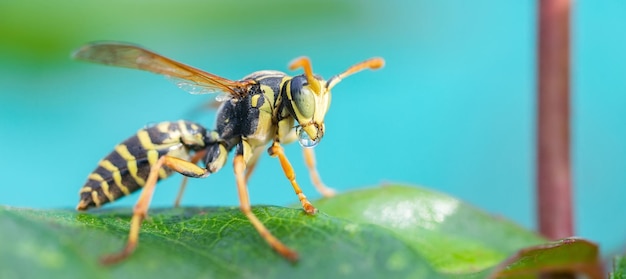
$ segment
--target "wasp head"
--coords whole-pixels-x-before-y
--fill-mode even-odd
[[[308,81],[305,75],[300,75],[291,79],[286,89],[286,96],[289,101],[287,107],[290,113],[298,123],[296,132],[302,145],[307,147],[311,147],[315,145],[320,141],[324,134],[324,118],[330,104],[330,91],[319,85],[326,82],[319,76],[314,76],[312,82]]]
[[[352,74],[367,68],[372,69],[376,69],[381,68],[384,64],[383,58],[373,58],[357,64],[340,74],[334,76],[326,82],[322,77],[313,74],[310,60],[306,57],[300,57],[291,62],[289,68],[293,70],[300,67],[304,68],[304,74],[292,78],[285,89],[286,99],[290,101],[287,107],[291,114],[298,123],[296,130],[301,145],[305,147],[311,147],[316,146],[324,135],[324,118],[330,105],[331,97],[331,89],[345,77]]]

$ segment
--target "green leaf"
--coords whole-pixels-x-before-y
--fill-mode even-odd
[[[314,202],[321,212],[314,216],[307,216],[302,210],[267,206],[254,207],[254,212],[276,237],[300,253],[300,260],[293,264],[274,253],[262,239],[238,208],[191,208],[150,210],[151,222],[144,222],[138,248],[130,258],[115,266],[105,267],[99,265],[96,260],[104,254],[119,251],[125,243],[132,209],[121,209],[78,213],[68,210],[49,211],[0,207],[0,278],[152,278],[156,277],[195,278],[471,278],[532,278],[543,272],[582,272],[595,277],[598,273],[598,248],[587,241],[571,239],[545,244],[546,240],[510,222],[486,213],[449,196],[422,188],[405,186],[384,186],[344,193],[332,198]]]
[[[381,228],[373,225],[359,224],[331,217],[322,213],[308,217],[302,210],[261,206],[253,210],[260,220],[280,239],[300,253],[300,260],[294,265],[273,252],[261,238],[238,208],[193,208],[158,210],[151,210],[151,222],[144,222],[138,248],[130,258],[119,264],[111,267],[104,267],[97,264],[98,257],[106,253],[116,252],[123,247],[129,229],[130,209],[81,214],[66,210],[48,211],[0,207],[0,278],[339,278],[440,278],[420,255]]]
[[[546,240],[527,230],[509,221],[491,215],[449,196],[419,187],[390,185],[379,187],[359,190],[315,202],[318,208],[330,215],[357,222],[375,224],[385,227],[415,250],[421,254],[437,269],[446,273],[461,274],[470,274],[496,265],[521,248],[546,242]]]
[[[616,256],[614,259],[613,266],[613,270],[610,274],[609,278],[613,279],[626,278],[626,256],[621,255],[623,256]]]
[[[568,238],[559,241],[540,245],[524,249],[520,251],[496,268],[492,275],[495,278],[538,278],[543,275],[548,278],[575,278],[574,275],[585,274],[587,278],[604,278],[602,266],[599,256],[598,247],[594,244],[585,240],[573,238]],[[546,274],[554,276],[545,276]]]

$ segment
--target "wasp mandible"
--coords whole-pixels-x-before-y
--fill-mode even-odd
[[[278,158],[284,172],[307,214],[315,214],[317,210],[303,193],[295,179],[295,173],[280,144],[298,140],[305,150],[305,157],[314,183],[322,193],[332,193],[321,182],[315,170],[311,148],[317,145],[325,134],[324,118],[331,102],[331,89],[345,77],[365,69],[379,69],[385,64],[383,58],[373,58],[357,64],[327,80],[313,73],[310,60],[304,56],[290,62],[289,70],[303,68],[304,74],[291,77],[282,72],[266,70],[255,72],[237,81],[227,79],[192,67],[165,57],[135,45],[115,42],[103,42],[85,45],[72,54],[75,59],[115,66],[145,70],[172,78],[178,87],[195,94],[222,92],[215,129],[210,130],[197,123],[183,120],[161,123],[141,129],[137,133],[115,147],[113,151],[99,162],[98,166],[88,177],[87,181],[80,191],[80,199],[77,209],[82,211],[93,207],[97,207],[144,188],[134,208],[127,243],[120,252],[103,257],[101,262],[108,264],[120,261],[130,256],[137,246],[141,224],[146,217],[156,183],[176,172],[188,177],[205,177],[221,169],[226,164],[228,153],[234,150],[233,163],[241,209],[260,235],[274,250],[287,259],[295,261],[299,255],[275,237],[252,212],[247,189],[247,179],[263,149],[269,144],[268,155]],[[203,163],[204,167],[198,166],[199,161]]]

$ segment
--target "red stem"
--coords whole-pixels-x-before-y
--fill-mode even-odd
[[[538,0],[539,9],[538,72],[538,88],[537,175],[538,217],[540,233],[551,239],[563,238],[574,235],[573,228],[572,197],[570,157],[569,100],[570,51],[569,40],[570,0]]]

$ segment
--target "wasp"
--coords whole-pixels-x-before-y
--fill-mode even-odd
[[[136,45],[116,42],[102,42],[85,45],[73,53],[73,58],[96,63],[143,70],[170,77],[178,87],[195,94],[222,92],[218,97],[220,104],[214,129],[206,129],[200,124],[184,120],[164,122],[141,129],[135,134],[116,146],[113,151],[101,160],[80,191],[80,200],[76,209],[81,211],[100,206],[137,191],[143,189],[134,207],[127,242],[122,251],[102,257],[101,261],[106,264],[116,263],[130,256],[137,247],[141,225],[147,216],[148,210],[157,182],[175,173],[181,173],[185,178],[176,202],[178,204],[187,177],[204,178],[221,169],[226,163],[228,154],[234,150],[233,165],[241,210],[268,245],[285,258],[292,261],[297,260],[298,254],[275,237],[252,212],[247,189],[247,180],[263,149],[269,145],[268,152],[271,157],[277,157],[284,172],[307,214],[312,215],[318,212],[301,190],[295,178],[295,173],[281,145],[298,140],[304,148],[305,160],[314,184],[323,195],[332,195],[333,191],[322,183],[317,173],[311,147],[317,145],[325,134],[324,118],[331,101],[331,89],[345,77],[365,69],[379,69],[385,64],[383,58],[371,58],[355,65],[327,80],[313,73],[310,60],[306,57],[298,57],[290,63],[289,70],[303,69],[304,73],[293,77],[279,71],[265,70],[252,73],[239,80],[230,80],[175,61]]]

